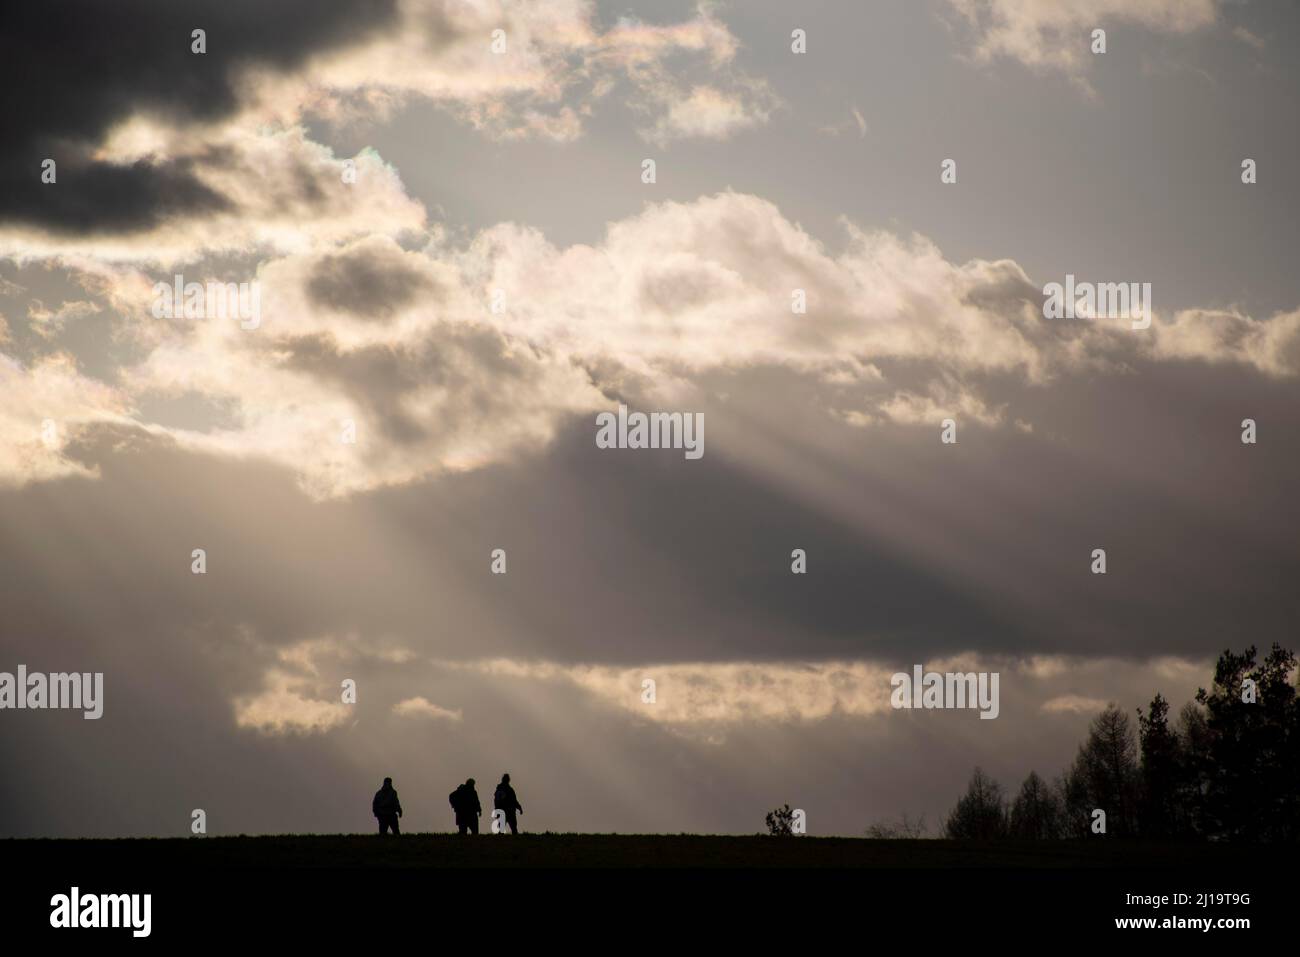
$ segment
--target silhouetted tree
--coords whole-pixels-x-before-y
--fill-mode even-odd
[[[770,836],[789,836],[793,834],[793,821],[794,813],[788,803],[781,808],[776,809],[768,813],[765,820]]]
[[[1143,837],[1154,838],[1186,837],[1194,833],[1195,795],[1188,748],[1168,722],[1169,703],[1157,692],[1145,714],[1138,708],[1141,790],[1138,813],[1139,830]]]
[[[1112,703],[1092,721],[1087,739],[1080,747],[1073,764],[1065,775],[1062,789],[1065,806],[1065,830],[1068,836],[1090,836],[1093,811],[1100,808],[1106,813],[1107,834],[1122,837],[1133,836],[1136,832],[1136,813],[1140,784],[1135,734],[1129,716]]]
[[[1179,715],[1178,732],[1184,755],[1186,780],[1180,799],[1182,813],[1186,819],[1189,836],[1204,837],[1204,821],[1206,816],[1204,811],[1205,795],[1208,789],[1208,775],[1210,767],[1211,737],[1204,707],[1193,700],[1185,704]]]
[[[966,794],[961,797],[947,819],[945,830],[947,837],[957,839],[996,839],[1005,837],[1007,830],[1007,817],[1005,801],[1000,785],[986,775],[981,768],[975,767]]]
[[[1089,835],[1092,806],[1089,801],[1086,781],[1083,774],[1077,772],[1073,765],[1058,777],[1055,788],[1061,812],[1060,822],[1062,838],[1083,838]]]
[[[1217,661],[1212,688],[1198,690],[1196,699],[1205,709],[1206,746],[1199,771],[1204,790],[1200,824],[1207,836],[1248,841],[1294,841],[1300,833],[1300,704],[1290,678],[1296,663],[1295,654],[1275,643],[1263,663],[1257,663],[1254,645],[1239,655],[1226,650]],[[1247,680],[1253,682],[1253,695],[1247,691]]]
[[[976,768],[968,789],[946,821],[945,834],[954,838],[1012,836],[1024,838],[1091,837],[1094,809],[1105,810],[1107,833],[1118,837],[1201,838],[1269,842],[1300,841],[1300,674],[1296,674],[1297,655],[1275,643],[1261,663],[1253,646],[1238,654],[1225,650],[1216,663],[1213,686],[1182,707],[1176,728],[1169,725],[1169,702],[1158,692],[1145,712],[1139,708],[1137,735],[1129,716],[1112,703],[1093,720],[1072,764],[1051,789],[1032,771],[1008,811],[999,786]]]
[[[1061,838],[1063,832],[1062,811],[1059,797],[1036,772],[1031,771],[1023,783],[1010,811],[1008,830],[1010,836],[1019,839],[1045,840]]]

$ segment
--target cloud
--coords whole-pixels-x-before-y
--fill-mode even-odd
[[[833,137],[837,137],[857,131],[859,139],[865,139],[868,131],[868,125],[862,113],[855,105],[849,108],[850,117],[836,124],[827,125],[819,128],[819,132]]]
[[[1267,320],[1256,320],[1239,312],[1194,309],[1178,312],[1171,321],[1152,326],[1156,336],[1151,352],[1158,358],[1170,360],[1195,360],[1216,363],[1237,363],[1246,365],[1271,376],[1292,376],[1300,374],[1300,310],[1276,314]]]
[[[210,429],[176,428],[142,416],[134,421],[191,449],[221,455],[268,458],[294,470],[311,495],[328,498],[494,464],[543,449],[571,417],[593,414],[632,392],[658,403],[692,402],[713,372],[767,366],[787,369],[818,388],[826,417],[853,424],[935,425],[947,417],[1033,433],[1034,400],[1007,393],[1005,381],[1032,390],[1082,374],[1121,375],[1138,362],[1236,362],[1271,378],[1300,374],[1300,311],[1259,320],[1234,312],[1183,311],[1136,332],[1124,321],[1044,320],[1041,288],[1012,260],[952,262],[928,239],[843,224],[847,241],[834,253],[760,197],[726,192],[687,203],[662,202],[610,225],[601,244],[559,248],[537,230],[506,223],[457,244],[435,229],[418,251],[380,233],[265,260],[257,269],[263,323],[250,331],[233,319],[154,320],[148,310],[154,278],[138,270],[100,266],[83,283],[131,317],[121,333],[142,355],[120,369],[114,387],[96,386],[65,363],[38,367],[78,383],[59,391],[65,402],[84,396],[85,408],[56,408],[39,416],[120,423],[129,410],[191,394],[229,413]],[[24,456],[6,462],[15,476],[56,474]],[[790,309],[794,290],[805,290],[807,313]]]
[[[235,703],[235,723],[237,727],[251,729],[273,735],[324,733],[345,723],[348,718],[348,706],[339,701],[326,701],[307,696],[311,686],[309,681],[301,677],[278,670],[272,670],[265,677],[264,688],[255,694],[239,698]]]
[[[246,625],[237,629],[237,641],[252,658],[270,658],[270,662],[262,671],[259,690],[233,697],[234,724],[237,728],[252,729],[270,736],[324,734],[347,723],[354,715],[354,705],[343,702],[340,682],[334,678],[325,679],[320,676],[332,667],[347,664],[349,670],[358,666],[399,665],[411,660],[411,652],[385,641],[361,641],[356,633],[344,637],[324,636],[299,640],[277,648],[272,647]]]
[[[230,427],[204,432],[173,430],[172,435],[186,448],[222,455],[267,457],[297,471],[309,493],[321,497],[342,495],[446,472],[479,468],[546,445],[564,416],[597,405],[599,395],[578,369],[493,330],[467,322],[438,322],[428,327],[419,342],[346,347],[328,335],[271,338],[255,344],[238,343],[239,327],[161,346],[129,373],[137,388],[152,396],[197,393],[233,406],[235,422]]]
[[[1155,33],[1186,34],[1213,25],[1219,13],[1219,0],[1028,0],[947,0],[971,34],[971,56],[979,63],[1006,57],[1038,71],[1063,73],[1079,81],[1085,90],[1092,90],[1085,79],[1094,55],[1091,51],[1091,31],[1097,27],[1110,30],[1130,24]]]
[[[1257,51],[1261,51],[1267,47],[1267,40],[1255,34],[1247,28],[1241,25],[1237,25],[1233,29],[1232,33],[1235,38],[1251,47]]]
[[[138,115],[156,116],[175,127],[199,127],[219,122],[238,111],[243,95],[240,80],[248,69],[293,70],[322,50],[353,41],[392,18],[392,0],[364,0],[360,2],[289,0],[270,9],[243,1],[161,6],[141,0],[128,0],[109,9],[90,0],[75,0],[60,7],[14,18],[4,33],[0,54],[13,68],[4,103],[8,147],[0,164],[0,220],[63,235],[148,230],[175,216],[204,216],[231,210],[230,199],[200,180],[189,156],[150,155],[128,162],[105,159],[95,152],[112,129]],[[206,54],[191,53],[191,32],[200,21],[210,36]],[[53,185],[40,181],[41,162],[48,157],[57,161],[58,179]],[[254,15],[257,29],[246,27]]]
[[[67,323],[96,315],[102,311],[101,306],[93,302],[83,300],[62,302],[55,310],[48,309],[41,300],[34,299],[29,302],[27,315],[29,326],[36,334],[45,339],[55,339],[63,330]]]
[[[392,709],[393,713],[403,717],[423,718],[437,720],[447,720],[455,722],[460,722],[464,716],[460,710],[452,710],[444,708],[432,703],[422,696],[416,696],[397,702]]]
[[[460,668],[491,676],[538,681],[568,681],[618,709],[634,712],[648,719],[669,724],[786,720],[809,721],[825,718],[835,713],[862,716],[888,711],[889,670],[861,662],[763,663],[742,662],[657,664],[634,668],[496,660],[462,663],[438,662],[441,667]],[[655,681],[656,699],[652,704],[643,700],[644,680]]]
[[[513,304],[508,316],[495,320],[557,349],[618,357],[640,372],[659,364],[690,368],[771,362],[828,370],[842,366],[846,357],[932,358],[958,367],[1043,372],[1038,348],[1054,338],[1030,310],[1041,297],[1018,265],[1009,261],[952,264],[925,238],[864,231],[847,221],[848,248],[838,257],[760,197],[725,192],[691,202],[651,204],[640,214],[611,224],[602,245],[555,249],[538,232],[505,225],[484,231],[470,247],[469,258],[486,273],[485,284],[507,290]],[[792,292],[800,288],[808,293],[807,315],[791,310]]]
[[[233,126],[203,138],[179,137],[167,148],[184,152],[193,179],[224,198],[222,205],[163,218],[146,229],[115,231],[86,230],[75,235],[54,234],[36,224],[0,222],[0,254],[20,261],[45,259],[63,263],[91,259],[102,267],[114,264],[156,264],[165,268],[211,256],[256,257],[328,246],[370,234],[397,235],[425,227],[425,208],[407,194],[396,171],[371,150],[364,150],[349,160],[310,140],[302,127],[248,130]],[[136,151],[150,147],[126,137],[109,145],[118,162],[137,162]],[[344,180],[348,161],[355,172],[354,182]]]
[[[94,470],[64,453],[83,428],[91,424],[131,423],[129,398],[117,389],[79,373],[73,359],[65,353],[53,353],[26,367],[0,352],[0,486],[17,486],[71,476],[93,477]]]
[[[688,92],[674,90],[662,95],[667,105],[651,130],[644,134],[650,141],[662,146],[676,139],[689,138],[725,139],[740,131],[757,127],[767,122],[772,110],[772,98],[763,94],[747,97],[734,92],[726,92],[711,86],[702,85],[691,88]]]
[[[473,5],[439,0],[407,0],[400,8],[403,27],[313,64],[309,108],[326,116],[355,117],[358,103],[383,111],[416,96],[444,106],[487,135],[506,140],[537,136],[565,142],[581,134],[583,122],[620,82],[630,86],[632,106],[653,118],[646,135],[660,142],[691,136],[718,138],[765,122],[776,99],[762,82],[732,69],[739,43],[708,5],[701,5],[690,18],[672,24],[653,24],[624,16],[605,31],[596,26],[593,4],[580,0],[530,4],[491,2]],[[679,79],[689,69],[710,80],[691,89]],[[389,68],[396,61],[406,65],[400,72]]]
[[[897,713],[891,704],[892,676],[900,671],[910,675],[914,662],[884,663],[876,660],[675,662],[628,667],[498,659],[457,662],[437,661],[435,666],[499,679],[573,685],[609,707],[687,734],[710,736],[733,727],[772,724],[804,725],[836,719],[887,720]],[[1101,710],[1111,698],[1059,692],[1063,685],[1098,690],[1112,688],[1115,669],[1131,667],[1108,657],[1089,659],[1066,657],[1014,659],[968,652],[923,663],[927,672],[998,672],[1001,701],[1031,704],[1047,714],[1086,714]],[[1182,691],[1209,667],[1204,662],[1164,658],[1157,668],[1166,680],[1175,681]],[[1133,675],[1140,686],[1145,672]]]
[[[645,135],[660,143],[683,137],[723,138],[765,122],[776,101],[763,83],[731,69],[738,42],[706,6],[676,24],[650,25],[625,18],[604,32],[596,26],[594,5],[582,0],[521,4],[495,0],[473,5],[454,0],[370,0],[356,4],[289,0],[271,13],[236,2],[159,12],[153,3],[115,5],[109,25],[99,4],[77,2],[75,11],[24,17],[0,48],[19,80],[6,97],[11,146],[0,168],[0,255],[22,260],[91,255],[101,260],[166,263],[190,261],[203,254],[240,255],[299,250],[372,232],[388,235],[423,226],[424,209],[405,195],[396,173],[371,149],[354,156],[355,179],[344,182],[344,158],[307,138],[303,124],[311,117],[342,124],[382,118],[412,99],[432,100],[493,138],[573,140],[598,104],[624,83],[634,108],[650,119]],[[190,31],[202,20],[210,37],[206,54],[191,53]],[[666,70],[666,59],[693,59],[699,83],[682,88],[683,63]],[[41,163],[46,157],[58,163],[55,183],[41,182]],[[503,31],[504,48],[493,52],[494,31]],[[62,78],[57,90],[47,89],[51,73]],[[257,29],[244,28],[255,12]],[[108,35],[130,38],[105,44]]]
[[[1078,695],[1064,695],[1049,699],[1042,704],[1041,708],[1044,712],[1059,713],[1089,714],[1099,712],[1105,708],[1108,702],[1104,699],[1086,697]]]
[[[420,297],[433,297],[438,289],[416,256],[403,252],[399,247],[378,237],[373,237],[336,254],[327,254],[312,263],[305,290],[312,305],[350,314],[368,320],[382,320],[411,305]]]

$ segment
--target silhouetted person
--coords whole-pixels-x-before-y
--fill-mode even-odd
[[[494,808],[505,812],[505,819],[512,834],[518,834],[516,812],[523,813],[523,808],[518,802],[516,794],[510,783],[510,775],[506,773],[496,788],[494,795]]]
[[[455,819],[460,834],[464,835],[468,829],[473,834],[478,835],[478,818],[481,814],[481,805],[475,789],[475,780],[471,778],[464,784],[457,787],[449,796],[449,801],[455,813]]]
[[[403,813],[397,793],[393,787],[391,778],[385,778],[381,789],[375,793],[372,803],[372,812],[378,820],[380,834],[384,836],[390,829],[394,835],[400,835],[398,820]]]

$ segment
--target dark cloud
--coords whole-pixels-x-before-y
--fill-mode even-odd
[[[67,234],[142,230],[172,215],[219,210],[224,201],[196,180],[187,163],[162,160],[117,167],[93,160],[90,154],[114,124],[138,113],[156,114],[173,123],[216,120],[238,106],[236,79],[249,65],[289,71],[317,52],[356,41],[393,20],[396,0],[289,0],[274,3],[240,0],[177,3],[139,0],[104,5],[93,0],[69,0],[60,3],[20,4],[6,11],[5,28],[0,35],[0,62],[5,65],[4,83],[0,83],[0,116],[4,117],[6,143],[0,162],[0,222],[24,223]],[[41,163],[48,157],[58,162],[57,184],[41,183]],[[207,31],[207,53],[191,53],[191,32],[198,27]]]
[[[375,247],[359,246],[342,253],[322,256],[314,265],[306,283],[306,290],[311,301],[318,305],[364,318],[379,319],[387,318],[414,302],[419,297],[439,298],[436,286],[426,274],[405,262],[400,251],[382,246]]]
[[[917,660],[969,650],[994,654],[1211,655],[1232,642],[1285,640],[1300,606],[1289,584],[1300,572],[1300,558],[1287,535],[1299,517],[1292,492],[1300,467],[1281,437],[1300,427],[1293,389],[1231,370],[1145,368],[1139,376],[1037,389],[1034,434],[962,425],[957,446],[942,446],[937,427],[860,429],[829,422],[819,407],[777,401],[785,373],[754,370],[725,377],[729,402],[706,404],[706,455],[690,462],[677,450],[615,451],[596,449],[594,422],[574,417],[547,451],[518,461],[344,500],[312,503],[283,469],[209,459],[105,428],[90,434],[80,453],[103,477],[52,482],[0,493],[0,570],[12,589],[5,634],[42,634],[66,615],[69,593],[102,635],[133,635],[154,615],[176,628],[195,621],[247,622],[274,644],[341,630],[423,641],[437,622],[433,644],[444,658],[537,654],[558,661],[802,660],[842,657]],[[345,362],[336,373],[377,381],[399,375],[380,355],[344,360],[326,349],[317,362]],[[748,465],[743,452],[777,438],[790,471],[780,482]],[[112,549],[112,576],[79,550],[56,547],[60,527]],[[196,589],[186,559],[195,545],[209,547],[214,572]],[[511,572],[499,582],[485,575],[493,547],[508,548]],[[146,604],[124,598],[121,582],[149,582],[159,593]],[[1261,444],[1243,447],[1238,422],[1249,412],[1261,423]],[[432,357],[389,395],[389,406],[420,378],[436,381]],[[1088,570],[1092,547],[1108,549],[1109,574],[1095,577]],[[810,574],[790,575],[790,550],[807,550]]]
[[[510,404],[520,398],[513,389],[523,387],[525,399],[543,400],[541,394],[527,395],[539,377],[540,368],[532,352],[514,349],[505,337],[492,328],[448,322],[437,325],[426,340],[412,344],[375,344],[345,350],[328,334],[303,335],[276,345],[288,368],[311,375],[341,390],[367,411],[367,422],[378,426],[383,436],[401,445],[454,434],[486,424],[485,429],[498,417],[507,421],[513,411]],[[438,415],[432,416],[413,412],[410,405],[419,390],[438,390]]]

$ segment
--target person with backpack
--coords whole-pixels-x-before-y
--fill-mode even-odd
[[[522,813],[523,809],[517,799],[516,793],[510,783],[510,776],[507,772],[503,776],[494,793],[494,808],[503,811],[506,823],[509,827],[511,833],[517,835],[518,831],[516,812]],[[503,828],[499,833],[505,833]]]
[[[459,834],[463,835],[468,832],[478,835],[478,819],[481,814],[481,805],[475,787],[475,780],[471,777],[464,784],[457,787],[449,796],[449,802],[455,814],[455,819]]]

